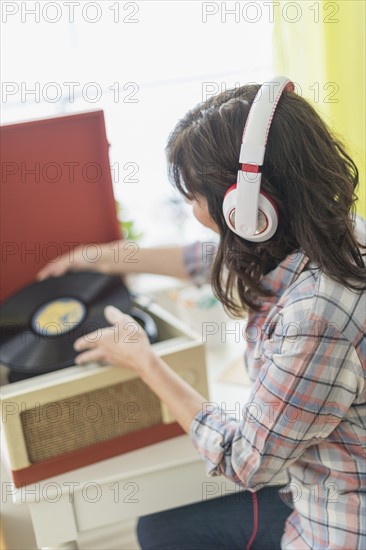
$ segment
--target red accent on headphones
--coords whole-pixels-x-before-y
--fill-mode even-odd
[[[257,173],[261,171],[261,167],[257,165],[253,164],[242,164],[242,171],[245,172]]]

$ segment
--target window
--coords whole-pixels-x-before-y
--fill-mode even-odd
[[[91,2],[2,2],[2,40],[3,48],[2,71],[2,124],[90,110],[104,109],[108,139],[111,144],[110,157],[116,198],[121,203],[124,215],[135,220],[138,229],[142,231],[145,244],[189,241],[208,234],[192,217],[188,206],[181,202],[167,180],[164,148],[168,135],[177,121],[189,109],[210,95],[239,84],[263,81],[273,74],[271,47],[273,26],[270,2],[158,2],[154,1],[138,2],[107,1]]]

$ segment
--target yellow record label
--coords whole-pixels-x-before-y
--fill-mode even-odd
[[[75,328],[82,322],[85,317],[85,307],[83,303],[76,299],[72,298],[60,298],[47,303],[37,310],[32,321],[32,326],[35,331],[40,334],[49,336],[56,335],[60,335],[66,333]]]

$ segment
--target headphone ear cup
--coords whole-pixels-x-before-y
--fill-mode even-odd
[[[269,240],[275,233],[277,229],[278,225],[278,212],[277,208],[272,200],[264,193],[260,192],[259,196],[258,205],[258,226],[257,233],[246,239],[252,242],[263,242]]]
[[[230,229],[234,232],[238,234],[235,228],[235,208],[237,200],[237,184],[234,184],[229,188],[225,194],[223,202],[223,213],[226,223]]]
[[[235,210],[237,199],[237,184],[234,184],[229,188],[224,197],[223,204],[223,214],[226,222],[229,228],[238,235],[251,242],[263,242],[270,239],[276,231],[278,226],[278,212],[276,206],[270,198],[261,191],[259,195],[258,206],[258,230],[256,234],[251,236],[246,236],[235,229]]]

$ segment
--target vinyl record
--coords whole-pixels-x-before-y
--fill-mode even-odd
[[[73,365],[76,354],[73,348],[73,344],[77,338],[101,328],[109,326],[104,316],[104,309],[109,303],[126,313],[131,313],[131,296],[119,277],[91,272],[77,272],[58,277],[52,277],[28,286],[12,296],[1,307],[1,338],[0,361],[7,366],[15,373],[22,373],[26,377],[53,371]],[[142,325],[147,323],[152,332],[151,342],[157,339],[156,329],[151,319],[143,319]],[[132,308],[132,314],[137,318],[136,308]]]

